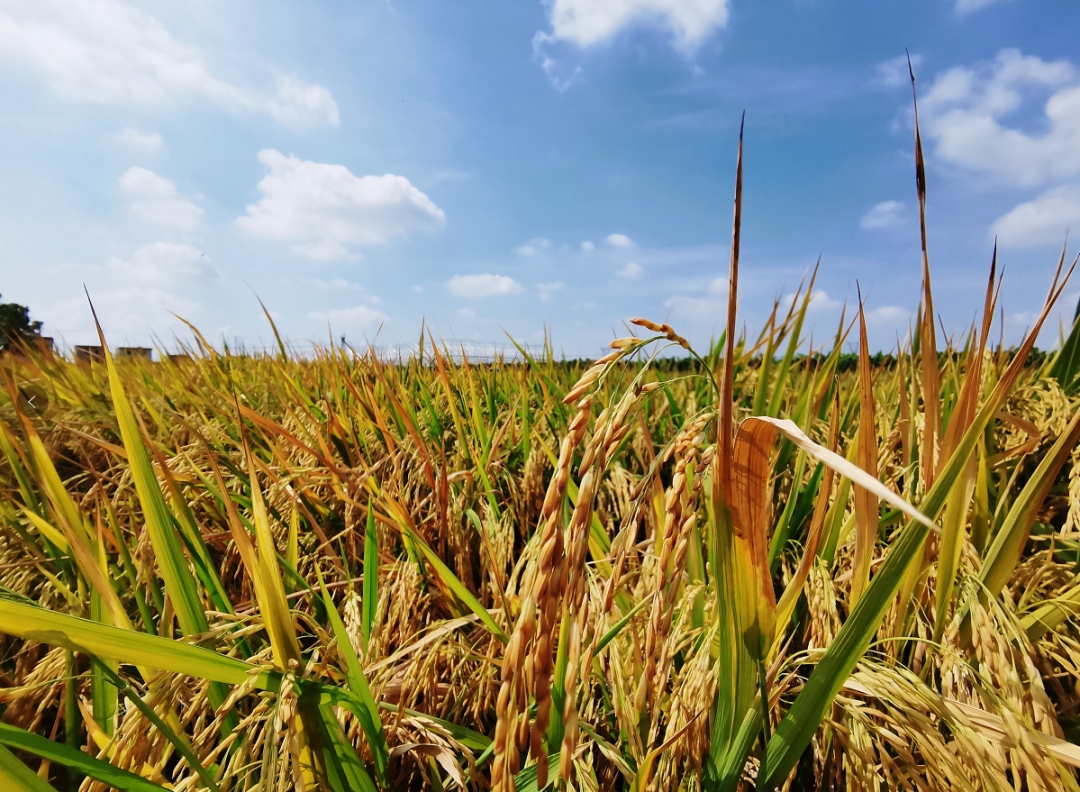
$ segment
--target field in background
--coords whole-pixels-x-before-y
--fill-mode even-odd
[[[808,290],[757,339],[725,340],[702,358],[652,360],[651,353],[683,343],[673,329],[648,323],[591,368],[540,357],[523,364],[454,364],[437,348],[398,366],[328,348],[314,361],[220,355],[201,345],[190,360],[82,364],[48,359],[9,362],[4,371],[0,630],[3,714],[0,740],[37,774],[0,769],[29,790],[49,779],[58,788],[159,788],[255,789],[323,784],[334,789],[505,785],[516,773],[518,790],[563,773],[576,789],[723,788],[770,773],[770,784],[794,777],[796,786],[1071,787],[1080,752],[1068,739],[1077,721],[1080,476],[1074,347],[1024,366],[1026,350],[984,349],[987,334],[977,327],[964,348],[928,356],[920,333],[913,356],[841,366],[840,344],[859,319],[839,327],[832,351],[796,357]],[[852,486],[844,457],[868,470],[884,493]],[[47,411],[27,410],[16,389],[31,383],[47,393]],[[916,503],[935,524],[933,530],[878,496]]]
[[[210,790],[575,789],[1076,789],[1080,755],[1080,324],[1051,356],[1032,356],[1033,343],[1073,271],[1061,257],[1042,313],[1020,348],[992,347],[999,280],[971,292],[983,315],[959,348],[938,349],[924,232],[923,305],[910,345],[892,360],[870,358],[859,305],[823,350],[800,345],[814,278],[757,338],[735,337],[741,192],[739,168],[726,332],[715,347],[699,356],[672,327],[642,319],[597,362],[565,363],[546,353],[517,363],[474,364],[434,345],[400,363],[329,347],[310,359],[220,354],[198,337],[190,358],[73,363],[50,357],[6,358],[0,374],[0,783],[5,790]],[[921,205],[925,181],[917,137],[916,160]],[[855,361],[840,353],[849,338],[861,349]]]

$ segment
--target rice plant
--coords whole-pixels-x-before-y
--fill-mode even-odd
[[[869,353],[861,301],[841,320],[829,348],[808,348],[802,333],[815,272],[755,339],[736,329],[743,170],[739,153],[726,332],[700,354],[669,325],[640,318],[600,361],[560,362],[551,351],[478,365],[425,337],[413,359],[394,361],[331,346],[305,359],[288,354],[222,354],[195,330],[187,358],[77,364],[40,354],[4,361],[0,415],[0,777],[8,790],[517,789],[1077,789],[1080,691],[1080,423],[1078,329],[1054,355],[1035,360],[1033,344],[1073,271],[1062,253],[1036,324],[1015,350],[990,342],[1001,283],[992,261],[980,319],[960,345],[938,348],[923,213],[923,303],[908,344],[875,363]],[[30,384],[47,394],[49,410],[29,415],[17,394]],[[920,206],[926,208],[921,145],[915,140]],[[850,339],[861,350],[851,367],[841,351]]]

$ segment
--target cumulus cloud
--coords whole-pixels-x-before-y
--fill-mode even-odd
[[[641,266],[634,262],[628,262],[622,269],[618,271],[617,275],[622,278],[627,279],[635,279],[641,276],[644,272],[644,270]]]
[[[161,134],[150,132],[146,132],[132,127],[128,127],[111,136],[112,140],[119,145],[133,152],[150,155],[158,153],[165,145]]]
[[[620,233],[612,233],[604,240],[611,246],[622,248],[632,248],[636,247],[636,243],[627,236]]]
[[[958,14],[962,15],[994,5],[1004,1],[1005,0],[956,0],[955,10]]]
[[[951,69],[937,76],[920,103],[925,133],[934,143],[937,156],[963,168],[991,175],[1007,183],[1022,186],[1035,186],[1080,175],[1080,71],[1070,62],[1063,60],[1048,62],[1013,49],[1003,49],[992,62]],[[1027,101],[1037,101],[1048,94],[1043,110],[1046,117],[1028,127],[1040,129],[1034,133],[1007,124],[1007,119]]]
[[[548,301],[559,291],[564,287],[563,282],[554,282],[548,283],[537,284],[537,289],[539,293],[541,301]]]
[[[122,191],[134,198],[132,208],[139,217],[149,222],[184,230],[192,229],[199,224],[203,212],[202,208],[187,200],[180,197],[174,184],[169,180],[141,167],[136,166],[127,170],[120,178],[119,185]]]
[[[140,247],[127,259],[112,257],[106,261],[106,269],[124,283],[151,286],[184,286],[197,287],[198,282],[214,277],[216,273],[208,257],[192,245],[157,242]]]
[[[261,91],[231,83],[215,75],[201,50],[174,37],[157,18],[121,0],[5,0],[0,8],[0,57],[35,71],[54,93],[69,100],[128,106],[161,106],[188,100],[206,100],[232,111],[265,113],[288,125],[339,124],[339,110],[329,91],[292,75],[278,75],[274,90]]]
[[[815,290],[811,295],[808,308],[808,312],[814,312],[839,309],[841,305],[840,301],[830,298],[824,290]],[[795,294],[789,294],[783,298],[782,303],[786,308],[790,308],[794,302]]]
[[[582,48],[599,43],[632,26],[649,25],[665,29],[671,33],[675,47],[685,51],[691,51],[713,32],[727,26],[729,16],[727,0],[554,0],[549,7],[549,18],[552,30],[550,36],[554,39],[570,42]]]
[[[461,275],[455,274],[448,282],[449,290],[456,295],[467,298],[479,298],[492,296],[517,294],[523,291],[523,287],[509,276],[486,273],[485,274]]]
[[[1073,184],[1051,189],[1032,200],[1019,205],[996,221],[993,227],[994,234],[999,237],[1003,245],[1020,246],[1035,246],[1047,244],[1061,245],[1070,229],[1080,228],[1080,185]]]
[[[865,230],[874,230],[893,227],[903,224],[904,220],[903,213],[905,206],[904,202],[893,200],[886,200],[875,205],[863,215],[860,221],[860,227]]]
[[[344,245],[377,245],[415,232],[436,230],[445,223],[445,213],[403,176],[392,175],[356,177],[345,166],[304,161],[294,156],[286,156],[275,150],[263,150],[258,157],[270,172],[257,185],[264,197],[256,204],[247,206],[247,214],[237,219],[237,225],[249,233],[269,239],[294,242],[293,252],[312,258],[326,260],[355,256]]]
[[[314,312],[308,315],[313,319],[328,323],[336,330],[345,330],[376,331],[381,325],[390,321],[389,317],[377,310],[365,305],[358,306],[342,309],[337,309],[324,312]]]
[[[911,320],[912,314],[910,310],[897,306],[881,306],[864,312],[865,319],[868,325],[887,327],[898,329]]]

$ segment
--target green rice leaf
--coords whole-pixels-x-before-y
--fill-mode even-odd
[[[326,587],[321,574],[316,567],[318,579],[326,609],[330,619],[338,650],[346,661],[346,675],[350,690],[357,695],[362,705],[357,714],[366,737],[375,762],[377,776],[382,784],[386,785],[386,774],[388,763],[389,751],[378,708],[349,637],[343,621]]]
[[[0,745],[0,782],[5,790],[11,790],[11,792],[57,792],[53,787],[23,764],[18,758],[2,745]]]
[[[31,603],[0,589],[0,632],[82,653],[175,672],[233,685],[248,681],[254,673],[260,689],[277,690],[279,680],[276,674],[247,663],[197,646],[147,634],[135,632],[51,611]]]
[[[0,723],[0,745],[18,749],[74,770],[125,792],[162,792],[165,788],[132,772],[118,768],[109,763],[64,744],[55,742],[12,725]],[[4,757],[0,755],[0,778],[3,778]]]

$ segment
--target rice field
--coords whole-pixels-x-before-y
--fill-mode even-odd
[[[223,354],[196,332],[187,356],[78,363],[43,355],[4,359],[0,412],[0,781],[4,790],[471,790],[1076,789],[1080,750],[1080,406],[1080,332],[1074,330],[1057,353],[1038,355],[1033,343],[1073,272],[1065,257],[1047,269],[1048,302],[1022,345],[1008,350],[992,342],[1000,282],[991,263],[985,287],[971,290],[982,317],[958,347],[939,347],[925,241],[923,306],[907,345],[892,356],[870,357],[861,305],[852,306],[825,348],[808,349],[803,332],[814,273],[756,337],[736,332],[742,165],[739,167],[726,332],[709,349],[696,351],[670,326],[639,318],[601,360],[566,362],[546,352],[478,365],[427,338],[414,358],[394,361],[330,346],[305,359],[288,353]],[[28,409],[20,390],[32,386],[48,397],[47,409]]]

